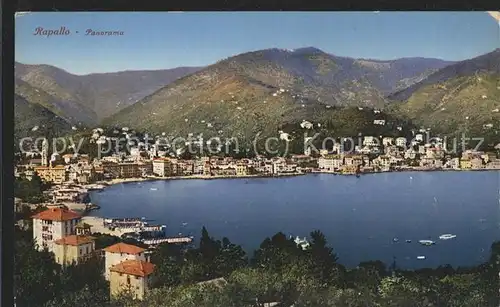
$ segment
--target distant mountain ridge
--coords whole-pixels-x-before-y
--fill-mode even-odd
[[[27,84],[38,91],[42,91],[50,96],[53,103],[58,104],[56,108],[63,109],[63,113],[69,109],[77,111],[65,115],[74,123],[80,123],[92,126],[97,124],[101,119],[112,114],[142,98],[178,78],[201,69],[197,67],[180,67],[171,69],[148,71],[125,71],[113,73],[109,73],[82,75],[75,75],[53,66],[47,65],[29,65],[16,62],[15,67],[16,82],[25,84],[16,86],[18,94],[23,97],[34,96],[23,92],[23,86]]]
[[[269,49],[248,52],[224,59],[197,72],[181,78],[104,120],[102,124],[110,126],[127,126],[150,132],[163,132],[181,136],[190,133],[202,133],[212,135],[229,136],[233,134],[247,139],[259,131],[272,135],[276,134],[278,130],[304,120],[316,120],[323,125],[342,111],[333,107],[356,107],[383,108],[389,101],[384,97],[399,85],[398,76],[407,77],[414,77],[427,71],[448,65],[447,61],[414,59],[408,60],[425,63],[419,68],[413,64],[405,65],[397,61],[383,61],[373,62],[330,55],[312,46],[295,50]],[[341,117],[344,125],[351,126],[346,117]],[[374,125],[363,120],[364,127]],[[342,127],[337,122],[334,127]]]
[[[471,59],[458,62],[452,65],[448,65],[442,69],[436,71],[431,74],[422,80],[388,97],[391,98],[389,99],[402,101],[407,99],[416,91],[420,88],[427,85],[446,81],[452,78],[459,77],[470,76],[477,73],[486,72],[500,74],[500,47],[491,52]]]
[[[391,105],[393,116],[405,117],[420,125],[431,128],[438,133],[449,134],[466,133],[475,137],[483,137],[492,142],[498,142],[498,134],[500,130],[500,48],[492,52],[467,60],[453,64],[435,72],[419,82],[402,91],[390,96],[394,101]]]
[[[295,127],[304,120],[331,127],[346,133],[359,134],[352,122],[359,122],[363,131],[382,131],[371,122],[380,118],[366,115],[361,109],[380,109],[395,122],[413,122],[419,125],[436,127],[445,132],[463,128],[465,123],[459,112],[466,110],[477,123],[476,131],[482,130],[483,126],[496,123],[496,118],[500,85],[499,80],[500,49],[473,59],[457,62],[417,57],[391,60],[358,59],[331,55],[313,46],[291,50],[273,48],[242,53],[201,68],[178,68],[173,74],[180,77],[168,79],[163,71],[139,71],[64,77],[69,73],[44,65],[35,68],[23,66],[16,70],[20,95],[30,102],[35,102],[73,124],[75,120],[67,117],[69,111],[63,109],[68,101],[80,111],[75,114],[99,113],[92,125],[128,127],[153,133],[164,133],[178,136],[193,133],[203,133],[207,135],[250,137],[259,131],[272,136],[288,127]],[[32,92],[45,95],[37,102]],[[475,102],[482,103],[481,111],[474,110]],[[350,112],[354,108],[362,112]]]

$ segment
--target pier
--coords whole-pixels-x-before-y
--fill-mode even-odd
[[[152,245],[158,245],[163,243],[174,244],[188,244],[193,242],[193,237],[174,237],[170,238],[165,238],[142,240],[143,243],[151,246]]]

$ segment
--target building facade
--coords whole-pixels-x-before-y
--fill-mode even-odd
[[[132,295],[135,299],[142,300],[149,289],[153,278],[153,274],[155,269],[155,265],[149,262],[138,260],[126,260],[110,267],[110,274],[109,278],[110,284],[110,292],[112,298],[122,293],[127,292]]]
[[[115,265],[126,260],[139,260],[146,261],[145,253],[145,249],[132,245],[124,243],[118,243],[104,249],[105,255],[105,277],[108,281],[110,277],[110,268]]]
[[[59,165],[57,166],[51,167],[43,166],[35,167],[34,169],[35,171],[41,179],[47,182],[50,182],[58,184],[62,183],[68,180],[68,175],[65,166]]]
[[[73,264],[78,264],[84,261],[94,254],[95,248],[95,242],[93,238],[89,236],[75,235],[70,235],[55,241],[53,251],[55,258],[56,262],[63,266],[67,266]]]
[[[152,166],[153,170],[152,170],[154,175],[162,177],[167,177],[175,175],[174,170],[174,164],[170,159],[166,158],[158,158],[153,160]]]
[[[42,250],[46,248],[53,253],[54,242],[63,238],[64,237],[75,234],[75,228],[77,224],[81,219],[81,216],[77,213],[63,208],[51,208],[33,216],[33,238],[38,250]]]

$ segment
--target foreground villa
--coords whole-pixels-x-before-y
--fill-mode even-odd
[[[37,249],[41,251],[46,248],[52,253],[54,249],[54,242],[68,236],[76,234],[76,225],[81,219],[81,215],[73,211],[63,208],[51,208],[41,212],[33,216],[33,233],[34,241],[37,245]]]

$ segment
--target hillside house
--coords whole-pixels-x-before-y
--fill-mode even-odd
[[[54,245],[53,252],[57,263],[63,266],[68,266],[68,265],[81,263],[93,255],[95,251],[95,241],[93,237],[85,235],[69,235],[71,236],[66,236],[58,240],[54,241]]]
[[[75,234],[75,228],[77,224],[81,219],[81,215],[73,211],[62,208],[52,208],[41,212],[33,216],[33,235],[34,241],[37,246],[38,250],[42,250],[45,248],[52,252],[53,248],[54,242],[67,236]]]
[[[105,255],[105,277],[108,281],[110,277],[110,268],[128,259],[129,260],[146,261],[145,253],[145,249],[132,245],[124,243],[117,243],[104,249]]]
[[[135,299],[143,300],[153,281],[153,274],[155,270],[155,265],[149,262],[142,260],[125,260],[110,267],[109,270],[110,292],[111,297],[115,297],[124,292],[130,293]]]

